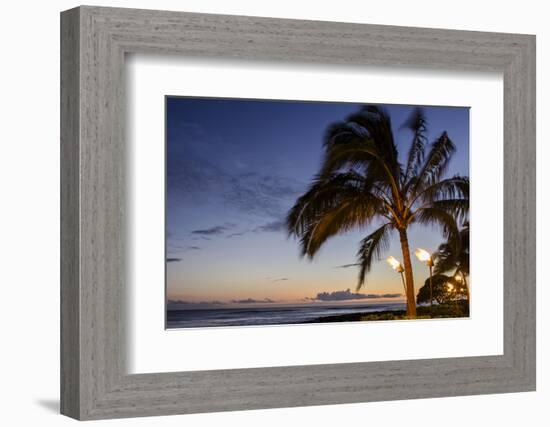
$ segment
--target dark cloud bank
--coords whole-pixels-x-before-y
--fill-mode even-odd
[[[225,234],[237,227],[233,224],[216,225],[205,229],[199,229],[191,231],[191,235],[199,236],[210,239],[211,236],[220,236],[225,235],[226,238],[240,237],[248,233],[264,233],[281,232],[285,231],[286,227],[285,221],[279,220],[274,220],[248,230],[237,231]]]
[[[196,235],[205,236],[220,235],[229,230],[235,226],[232,224],[226,224],[222,225],[218,225],[205,229],[203,229],[194,230],[190,233]]]
[[[397,293],[393,294],[370,294],[354,293],[348,288],[347,290],[343,291],[326,292],[318,293],[316,297],[311,300],[324,301],[335,301],[358,300],[368,299],[389,298],[397,298],[403,296]]]
[[[226,306],[232,304],[269,304],[278,302],[269,298],[259,299],[247,298],[245,299],[232,300],[229,302],[225,302],[217,300],[194,302],[178,299],[168,299],[167,302],[168,309],[195,308],[207,308],[221,306]]]
[[[275,303],[275,301],[268,298],[262,299],[264,300],[259,300],[251,298],[247,298],[247,299],[234,300],[230,301],[235,304],[246,304],[265,303]]]

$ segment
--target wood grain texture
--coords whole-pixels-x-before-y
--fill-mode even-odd
[[[61,369],[60,385],[61,389],[61,412],[73,417],[78,417],[80,413],[80,363],[79,326],[80,322],[79,255],[79,141],[79,98],[80,94],[79,77],[79,14],[77,10],[67,11],[61,22],[61,76],[62,99],[60,115],[61,119],[61,137],[60,162],[62,166],[61,177],[61,245],[61,337],[60,341]]]
[[[62,413],[78,419],[94,419],[298,406],[535,390],[535,36],[231,16],[91,7],[82,7],[62,13],[62,202]],[[125,368],[126,347],[125,302],[128,273],[126,263],[126,172],[124,55],[128,53],[175,54],[190,57],[204,57],[288,61],[297,64],[313,63],[351,67],[370,65],[465,70],[500,71],[504,77],[504,261],[504,355],[497,356],[207,371],[129,375]]]

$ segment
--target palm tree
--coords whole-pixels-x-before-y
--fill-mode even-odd
[[[456,241],[450,240],[440,245],[437,252],[433,255],[434,261],[434,274],[440,274],[453,271],[453,277],[459,277],[465,286],[468,303],[469,301],[469,289],[466,277],[469,276],[469,227],[469,223],[467,220],[462,228],[456,236]]]
[[[445,131],[427,148],[427,123],[422,109],[416,109],[403,126],[411,130],[412,139],[405,166],[400,163],[388,113],[384,109],[374,106],[364,106],[356,113],[329,127],[326,133],[324,144],[324,159],[320,170],[307,191],[296,202],[287,215],[288,234],[300,239],[301,255],[312,259],[327,240],[335,235],[354,229],[364,230],[372,226],[378,227],[361,240],[357,254],[359,267],[358,290],[364,285],[374,259],[379,258],[388,245],[390,232],[394,230],[398,232],[403,256],[406,282],[407,316],[416,317],[415,294],[407,229],[412,223],[441,225],[444,236],[449,240],[457,233],[456,218],[465,216],[468,212],[469,188],[469,177],[457,176],[442,178],[456,148]]]

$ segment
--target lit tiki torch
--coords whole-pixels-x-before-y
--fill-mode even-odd
[[[415,252],[416,257],[422,262],[427,264],[429,268],[429,273],[430,295],[430,313],[432,312],[433,302],[432,276],[433,264],[434,266],[433,260],[431,254],[427,251],[418,247]]]
[[[397,259],[392,256],[391,256],[387,258],[387,262],[389,263],[393,270],[400,274],[405,294],[405,296],[407,295],[405,282],[403,272],[404,274],[404,269],[402,265]]]

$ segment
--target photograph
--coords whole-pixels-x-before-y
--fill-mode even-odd
[[[166,96],[165,101],[165,292],[167,329],[252,326],[456,318],[469,318],[471,291],[469,268],[470,107],[466,106],[407,105],[317,101]]]

